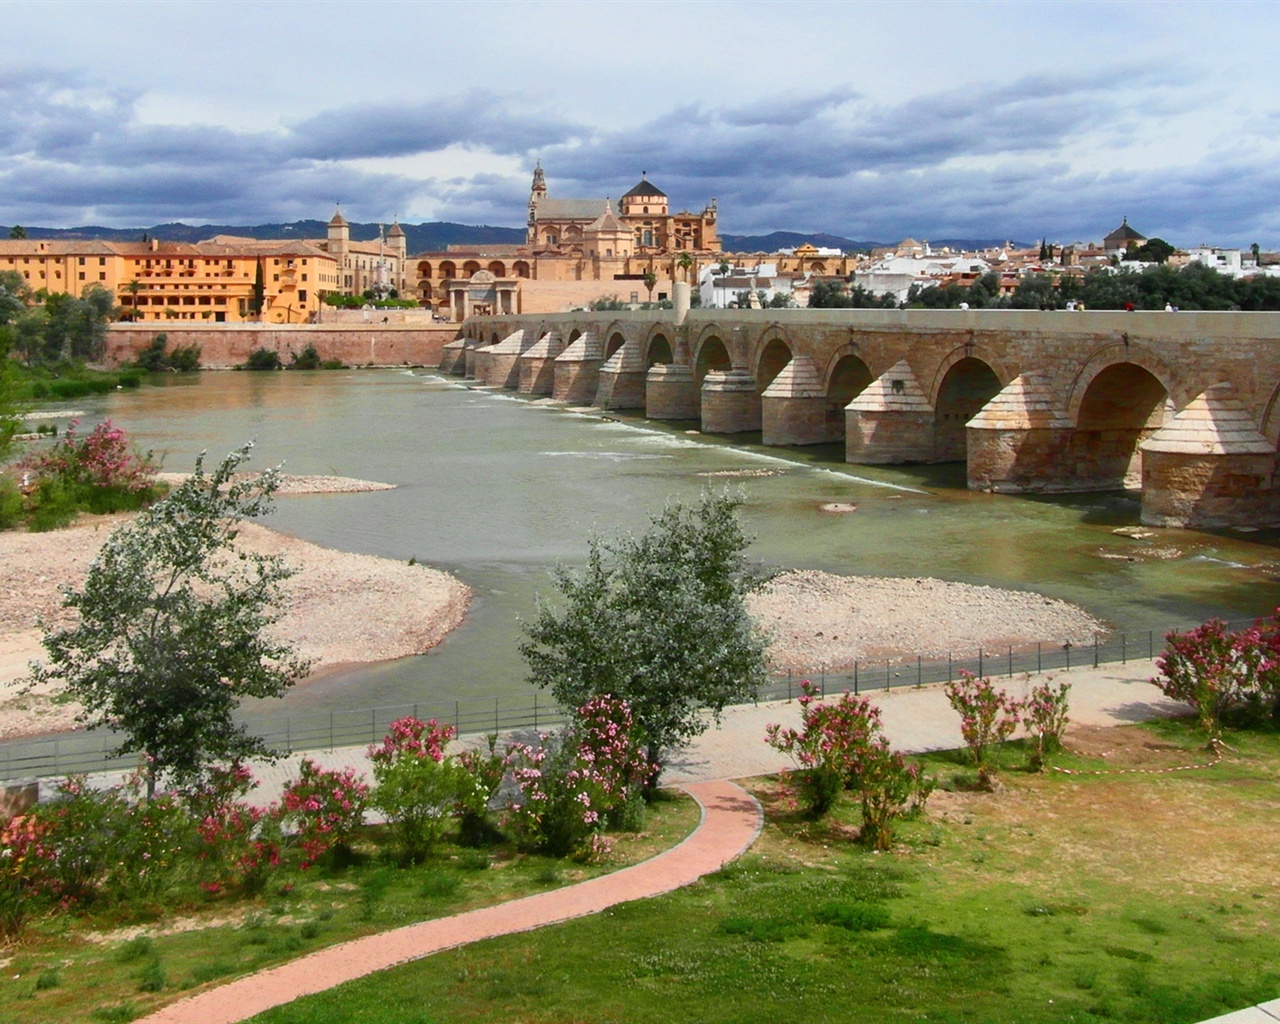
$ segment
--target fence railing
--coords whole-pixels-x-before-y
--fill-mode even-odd
[[[1054,644],[986,649],[939,658],[922,657],[856,661],[852,669],[776,676],[757,691],[756,700],[792,699],[800,694],[800,683],[807,678],[823,693],[863,693],[951,681],[966,671],[979,676],[1007,677],[1152,659],[1163,650],[1165,629],[1116,634],[1085,644]],[[544,693],[530,695],[397,704],[364,709],[290,713],[282,722],[276,715],[256,727],[249,721],[250,732],[275,750],[288,753],[379,743],[394,720],[409,715],[454,726],[460,735],[546,728],[564,721],[564,711]],[[113,756],[119,737],[105,729],[0,742],[0,778],[8,780],[76,774],[131,767],[136,758]],[[1253,623],[1251,619],[1227,623],[1233,630]]]

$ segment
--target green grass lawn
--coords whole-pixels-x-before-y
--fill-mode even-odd
[[[1103,775],[1032,775],[1007,767],[999,793],[968,791],[969,773],[956,755],[936,755],[928,763],[942,783],[926,818],[905,824],[891,854],[869,854],[849,842],[856,812],[816,824],[799,817],[772,779],[756,784],[770,821],[752,853],[691,888],[578,921],[473,945],[352,983],[253,1018],[261,1024],[481,1022],[628,1022],[1014,1022],[1195,1021],[1280,994],[1280,735],[1229,735],[1232,750],[1218,767],[1156,774],[1115,772],[1123,768],[1167,768],[1208,759],[1185,723],[1082,732],[1071,740],[1080,752],[1062,757],[1062,764],[1111,772]]]
[[[667,794],[649,809],[643,833],[617,834],[614,851],[606,865],[585,865],[571,860],[513,853],[509,848],[469,849],[444,842],[424,865],[403,868],[390,862],[388,840],[375,829],[357,848],[362,863],[341,870],[282,868],[259,899],[211,898],[182,906],[134,903],[95,915],[52,915],[32,924],[17,945],[0,950],[0,1021],[6,1023],[128,1021],[207,984],[224,981],[345,940],[566,885],[635,863],[680,842],[700,820],[697,805],[685,795]]]

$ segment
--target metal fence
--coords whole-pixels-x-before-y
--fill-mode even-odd
[[[792,699],[800,694],[802,680],[810,680],[822,694],[843,692],[863,693],[951,681],[964,672],[986,677],[1007,677],[1152,659],[1163,650],[1166,629],[1117,634],[1088,644],[1042,644],[950,654],[944,659],[923,657],[857,661],[850,671],[778,675],[756,692],[757,701]],[[297,712],[250,727],[250,732],[275,750],[287,753],[379,743],[394,720],[409,715],[454,726],[460,735],[551,727],[564,721],[564,711],[544,693],[528,695],[434,702],[418,702],[347,711]],[[0,778],[9,780],[75,774],[131,767],[136,758],[111,755],[120,738],[107,730],[67,733],[0,743]],[[1253,623],[1252,619],[1227,623],[1236,630]]]

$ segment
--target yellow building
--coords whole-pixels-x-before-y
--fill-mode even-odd
[[[320,292],[337,288],[338,273],[333,258],[318,248],[302,241],[263,241],[222,236],[202,243],[32,240],[0,240],[0,271],[18,271],[33,291],[80,293],[93,284],[113,292],[127,319],[232,322],[250,320],[284,323],[307,322],[318,308]],[[261,318],[255,310],[255,293],[260,267],[263,299]]]

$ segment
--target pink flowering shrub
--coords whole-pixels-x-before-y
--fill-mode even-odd
[[[50,826],[48,822],[30,814],[12,818],[0,830],[0,941],[10,941],[20,934],[28,918],[52,902],[55,891],[51,872],[54,851],[48,837]]]
[[[998,761],[998,746],[1009,739],[1019,724],[1020,702],[1002,690],[996,689],[989,680],[961,670],[960,679],[945,686],[944,691],[951,705],[961,715],[961,734],[973,758],[982,785],[990,788]]]
[[[446,831],[458,806],[472,785],[471,777],[465,765],[455,757],[446,756],[445,749],[457,731],[449,726],[442,726],[434,719],[424,723],[412,717],[405,717],[392,723],[381,745],[370,746],[368,753],[376,781],[369,803],[384,814],[399,843],[403,858],[410,863],[419,863]]]
[[[600,843],[591,843],[592,834],[603,831],[640,791],[652,769],[637,738],[630,708],[625,700],[600,694],[578,708],[572,721],[557,735],[542,734],[539,745],[512,743],[506,759],[514,789],[506,808],[504,823],[520,847],[544,850],[556,855],[600,856]]]
[[[286,785],[282,795],[282,815],[284,827],[292,832],[304,855],[299,866],[305,870],[334,849],[349,849],[352,838],[362,823],[365,803],[370,787],[357,778],[353,769],[324,770],[305,757],[299,765],[299,777]]]
[[[1048,756],[1061,748],[1061,740],[1069,720],[1068,714],[1070,683],[1062,683],[1055,687],[1051,677],[1044,683],[1032,688],[1028,696],[1021,706],[1022,723],[1028,734],[1031,748],[1030,763],[1033,770],[1040,770],[1046,762]]]
[[[79,509],[101,514],[136,509],[156,499],[160,494],[156,481],[156,469],[150,453],[141,457],[134,450],[123,430],[106,419],[85,436],[80,436],[76,420],[49,450],[29,456],[16,467],[28,480],[29,521],[33,529],[51,529],[66,524]]]
[[[808,679],[801,684],[802,729],[770,724],[766,731],[766,741],[776,749],[791,754],[799,769],[787,775],[812,816],[821,817],[833,807],[843,789],[857,792],[863,816],[858,840],[875,849],[886,849],[891,845],[893,822],[900,816],[921,810],[933,786],[916,763],[908,763],[901,754],[891,750],[887,737],[883,734],[879,709],[867,699],[844,693],[836,700],[820,700],[817,688]]]
[[[1170,632],[1166,637],[1166,649],[1155,661],[1161,675],[1152,680],[1168,697],[1189,703],[1196,709],[1200,726],[1213,738],[1220,734],[1223,713],[1240,710],[1252,716],[1275,716],[1280,710],[1280,614],[1279,610],[1269,622],[1257,621],[1251,626],[1236,632],[1229,631],[1223,621],[1212,619],[1186,633]]]
[[[234,886],[248,893],[261,892],[274,869],[281,863],[283,842],[280,810],[275,804],[264,808],[246,804],[242,799],[257,786],[250,770],[238,762],[225,767],[210,769],[201,785],[187,794],[187,803],[196,820],[195,856],[202,868],[202,886],[209,894],[216,894]]]

